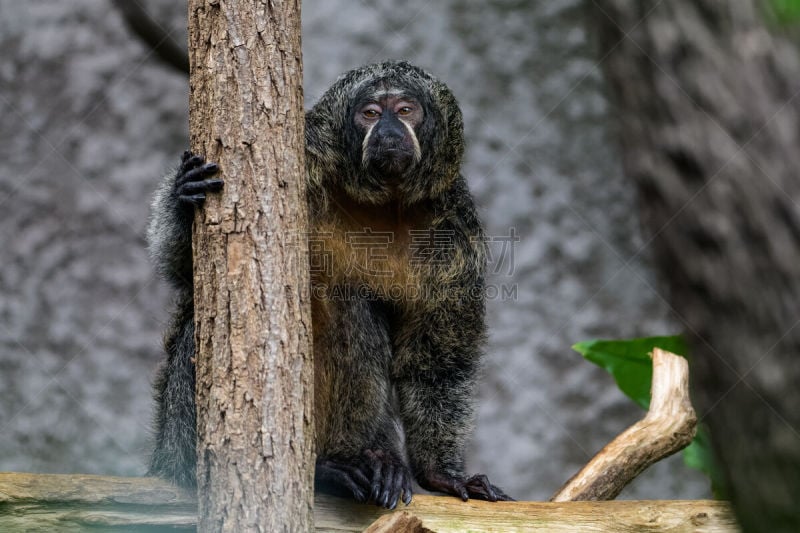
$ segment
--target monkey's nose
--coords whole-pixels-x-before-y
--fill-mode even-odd
[[[377,138],[382,142],[391,143],[399,143],[405,138],[407,133],[402,123],[395,117],[388,116],[380,120],[375,132]]]

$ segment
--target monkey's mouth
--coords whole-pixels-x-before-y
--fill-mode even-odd
[[[369,158],[370,166],[372,166],[388,179],[397,179],[412,166],[414,159],[413,149],[400,145],[395,144],[391,145],[381,145],[373,147]]]

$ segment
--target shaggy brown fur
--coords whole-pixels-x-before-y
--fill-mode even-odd
[[[312,277],[317,437],[317,484],[322,488],[349,493],[358,500],[393,508],[400,499],[410,503],[413,478],[426,489],[496,501],[510,498],[481,475],[469,477],[464,472],[464,446],[471,432],[475,380],[485,334],[483,285],[486,256],[482,229],[460,168],[464,145],[461,112],[449,88],[422,70],[404,62],[387,62],[354,69],[338,79],[306,116],[308,198],[311,222],[310,248]],[[193,369],[188,361],[195,355],[185,296],[168,343],[170,358],[158,383],[157,445],[152,462],[151,472],[185,483],[192,483],[194,456],[186,450],[194,440]],[[157,195],[149,235],[150,248],[161,271],[191,300],[190,206],[202,204],[205,192],[221,188],[216,166],[187,153],[176,176],[168,177]]]

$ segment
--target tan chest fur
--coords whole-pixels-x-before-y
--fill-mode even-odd
[[[431,215],[422,207],[402,207],[395,205],[374,206],[359,204],[343,197],[332,201],[328,216],[313,229],[310,239],[310,250],[312,281],[317,290],[334,291],[343,289],[367,291],[378,298],[392,300],[396,303],[413,298],[419,291],[421,262],[415,251],[416,242],[423,238],[430,225]]]
[[[318,451],[326,450],[335,445],[335,439],[348,432],[336,427],[340,420],[329,414],[345,391],[336,389],[333,377],[342,363],[337,358],[348,359],[336,340],[349,325],[340,324],[334,314],[334,302],[357,298],[377,299],[389,302],[393,308],[401,312],[411,310],[419,297],[423,266],[414,253],[414,231],[427,231],[432,217],[420,208],[402,210],[395,206],[366,206],[344,199],[330,200],[328,212],[324,219],[315,224],[309,239],[312,285],[312,310],[315,350],[315,382],[317,439]],[[352,418],[357,413],[348,413]]]

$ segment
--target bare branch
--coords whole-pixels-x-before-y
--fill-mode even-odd
[[[653,350],[653,372],[650,409],[644,418],[626,430],[605,447],[552,497],[550,501],[607,500],[615,498],[625,486],[649,466],[687,446],[692,440],[696,432],[697,418],[690,402],[689,389],[688,364],[685,358],[657,348]]]

